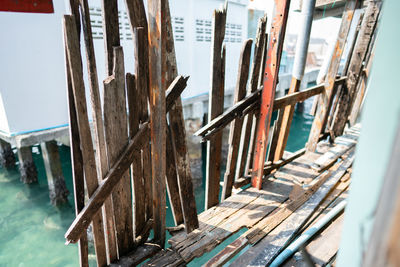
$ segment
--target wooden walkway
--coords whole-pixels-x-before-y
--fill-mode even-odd
[[[262,191],[251,187],[231,196],[218,205],[205,211],[199,215],[199,228],[188,234],[184,232],[175,235],[168,241],[171,247],[156,254],[144,266],[175,266],[184,265],[207,252],[211,251],[226,239],[244,227],[250,229],[208,262],[205,266],[219,266],[225,263],[249,244],[249,249],[232,263],[233,266],[260,265],[265,265],[271,262],[286,244],[295,237],[311,218],[314,219],[331,201],[347,188],[349,181],[348,176],[354,157],[354,149],[359,133],[359,126],[357,125],[346,131],[344,135],[335,139],[333,146],[326,142],[319,142],[316,152],[308,152],[282,167],[263,181]]]

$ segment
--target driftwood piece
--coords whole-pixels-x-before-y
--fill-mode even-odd
[[[314,120],[306,147],[308,151],[315,151],[319,138],[320,134],[324,132],[326,124],[327,119],[329,114],[333,99],[332,97],[335,84],[335,80],[336,76],[339,66],[341,57],[345,44],[346,39],[349,31],[356,6],[358,0],[352,0],[346,2],[345,10],[342,17],[342,22],[340,27],[338,36],[333,54],[325,80],[325,88],[319,98],[319,104],[316,116]]]
[[[166,195],[165,196],[166,186],[165,178],[166,172],[166,119],[165,121],[166,111],[165,98],[166,82],[162,68],[165,55],[162,39],[163,34],[163,25],[162,27],[164,13],[162,0],[148,0],[149,35],[149,72],[150,114],[151,136],[152,183],[153,200],[154,238],[155,242],[164,248],[165,239]]]
[[[242,130],[243,120],[242,118],[237,118],[236,120],[232,121],[230,126],[229,143],[228,158],[227,156],[226,171],[224,177],[224,181],[221,200],[225,199],[231,195],[234,181],[237,164],[239,148],[241,134]],[[238,75],[236,87],[234,95],[234,103],[236,103],[244,97],[246,93],[246,86],[249,73],[249,68],[251,52],[252,43],[252,39],[248,39],[243,45],[240,56],[239,62]]]
[[[66,14],[63,21],[68,63],[70,68],[69,70],[72,84],[77,120],[79,130],[80,144],[82,154],[85,179],[89,197],[93,196],[98,186],[98,180],[92,140],[91,135],[87,112],[86,100],[81,57],[79,41],[74,17]],[[102,214],[97,210],[92,214],[93,222],[93,227],[94,239],[98,266],[103,266],[107,265],[106,250]],[[76,243],[79,239],[80,236],[75,239]],[[92,220],[87,223],[86,228]]]
[[[172,152],[174,156],[178,182],[180,200],[182,207],[185,229],[188,233],[199,227],[198,226],[197,210],[194,193],[189,159],[189,155],[187,149],[185,125],[181,99],[179,95],[170,110],[168,115],[171,134],[172,148]],[[162,64],[163,73],[165,73],[166,83],[177,88],[181,85],[182,91],[186,84],[187,78],[178,79],[177,83],[173,83],[178,74],[175,51],[169,4],[169,0],[165,0],[163,3],[162,9],[164,13],[162,24],[162,48],[165,54]],[[174,92],[170,91],[168,95],[169,96]]]
[[[220,10],[215,10],[213,14],[213,29],[211,55],[211,85],[209,97],[209,105],[208,120],[210,121],[223,113],[224,99],[224,83],[225,77],[224,73],[225,64],[223,42],[225,34],[225,28],[227,12],[227,1],[224,8]],[[206,176],[205,209],[207,209],[219,203],[220,180],[222,141],[222,133],[218,133],[211,138],[207,144],[206,167]]]

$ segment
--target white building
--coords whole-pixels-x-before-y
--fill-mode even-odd
[[[67,5],[62,1],[53,1],[55,13],[51,14],[41,14],[6,12],[0,12],[0,34],[1,38],[0,63],[0,131],[9,136],[67,125],[68,120],[62,23],[62,16],[67,13]],[[210,59],[213,10],[223,5],[224,0],[170,0],[170,5],[179,73],[183,75],[190,75],[188,86],[182,96],[188,98],[208,92],[210,87]],[[248,0],[230,0],[228,4],[228,10],[225,41],[227,53],[226,58],[226,90],[233,89],[235,85],[240,51],[243,41],[247,38]],[[99,80],[100,86],[105,78],[104,43],[102,36],[101,0],[89,0]],[[124,1],[119,0],[121,44],[124,48],[125,58],[125,67],[127,72],[134,72],[133,47],[132,37],[125,8]]]

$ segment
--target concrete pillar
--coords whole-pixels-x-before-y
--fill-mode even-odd
[[[67,202],[67,197],[69,193],[68,189],[67,189],[62,171],[61,164],[57,142],[55,141],[49,141],[41,144],[41,148],[48,182],[50,200],[52,205],[59,205]]]
[[[14,167],[15,163],[15,157],[12,149],[10,143],[7,142],[1,139],[0,140],[0,165],[5,168],[10,168]]]
[[[22,147],[18,148],[19,169],[21,177],[20,179],[22,183],[29,184],[34,183],[38,181],[37,176],[38,178],[37,170],[32,157],[32,150],[30,146],[26,147]]]

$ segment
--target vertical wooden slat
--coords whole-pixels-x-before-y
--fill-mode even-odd
[[[317,113],[312,126],[307,145],[306,146],[307,151],[315,151],[320,135],[325,129],[326,123],[333,100],[332,95],[335,84],[335,80],[341,57],[345,43],[351,24],[354,13],[358,0],[350,0],[346,2],[345,10],[343,14],[338,36],[333,54],[325,80],[325,89],[319,97],[319,105],[317,109]]]
[[[103,27],[103,35],[105,47],[105,51],[106,57],[105,55],[106,70],[108,75],[112,75],[113,71],[113,61],[114,56],[113,51],[113,47],[120,45],[119,20],[118,15],[118,0],[102,0],[102,5]]]
[[[267,143],[273,104],[278,77],[280,62],[288,15],[290,0],[283,1],[275,0],[276,10],[276,14],[271,27],[270,39],[264,77],[264,86],[262,94],[259,123],[258,125],[256,142],[253,161],[252,186],[261,189],[262,183],[263,170],[266,154]]]
[[[180,201],[182,205],[183,217],[185,225],[185,230],[188,233],[199,227],[198,226],[197,210],[195,200],[188,152],[187,150],[186,135],[181,98],[179,97],[175,102],[168,114],[170,127],[173,153],[175,160],[175,164],[178,181]],[[162,22],[163,31],[162,32],[162,39],[163,51],[165,48],[165,57],[163,57],[163,71],[161,72],[165,74],[165,78],[167,85],[171,84],[178,75],[174,43],[171,19],[169,5],[169,0],[164,0],[162,9],[163,7],[164,14]],[[170,169],[172,166],[168,166]]]
[[[104,81],[104,124],[108,161],[109,167],[114,164],[126,146],[128,142],[127,115],[126,104],[125,80],[124,57],[122,47],[114,47],[114,66],[113,75],[108,78]],[[114,213],[115,226],[116,230],[118,251],[120,257],[130,251],[133,247],[133,230],[131,190],[131,185],[128,171],[123,174],[121,181],[116,185],[112,194],[112,198]]]
[[[231,122],[230,126],[229,143],[229,147],[227,159],[226,170],[224,177],[224,181],[221,200],[224,200],[231,195],[237,163],[239,148],[240,139],[242,130],[243,120],[242,118],[237,118]],[[250,58],[251,54],[252,40],[250,39],[243,43],[239,61],[238,76],[234,96],[234,103],[236,103],[244,98],[246,94],[246,87],[249,74]]]
[[[141,235],[143,231],[146,224],[146,220],[145,207],[146,203],[143,201],[145,198],[145,189],[144,185],[142,164],[141,157],[141,151],[139,150],[134,153],[133,160],[131,167],[131,178],[133,182],[134,198],[133,197],[134,207],[134,228],[135,238]],[[142,108],[140,105],[139,96],[139,91],[136,87],[136,79],[134,75],[127,73],[126,77],[127,99],[129,111],[128,125],[129,123],[129,135],[130,139],[135,136],[139,129],[139,113]]]
[[[149,33],[149,75],[150,81],[149,85],[150,99],[151,144],[152,176],[153,203],[154,233],[154,241],[162,247],[165,247],[165,233],[166,199],[165,191],[166,189],[165,179],[166,171],[166,122],[165,118],[166,114],[165,93],[166,86],[162,71],[163,54],[162,33],[162,23],[164,14],[162,9],[164,0],[148,0],[148,7]]]
[[[279,109],[277,112],[277,118],[274,123],[271,132],[269,144],[269,148],[268,152],[267,161],[274,162],[274,158],[275,156],[276,150],[279,144],[278,143],[279,140],[278,139],[280,131],[282,128],[283,119],[284,113],[284,109]]]
[[[102,110],[99,89],[97,68],[92,35],[92,31],[89,11],[88,0],[80,0],[80,3],[82,15],[82,22],[84,37],[89,80],[92,112],[92,116],[94,133],[94,139],[96,155],[96,160],[100,178],[104,178],[109,168],[107,160],[104,132],[104,127],[102,115]],[[106,201],[104,205],[103,212],[106,231],[106,242],[109,262],[112,262],[118,258],[117,249],[114,218],[113,213],[112,201],[110,196]]]
[[[356,93],[357,85],[364,65],[363,63],[367,54],[368,48],[371,42],[380,10],[381,1],[374,0],[370,0],[366,9],[361,27],[350,62],[347,74],[348,78],[346,82],[346,86],[347,90],[344,91],[338,104],[337,111],[337,115],[335,118],[332,128],[334,135],[337,136],[342,134],[353,104]]]
[[[264,17],[260,18],[258,22],[258,26],[256,36],[253,58],[250,76],[250,86],[247,95],[257,90],[260,78],[260,71],[262,63],[262,57],[266,40],[265,37],[265,33],[267,18],[266,14]],[[251,137],[252,129],[254,126],[255,116],[254,112],[249,113],[251,114],[246,115],[243,121],[243,125],[238,156],[238,164],[235,176],[235,180],[241,177],[244,173],[246,165],[247,159],[247,154],[249,147]]]
[[[69,129],[70,143],[71,161],[72,169],[73,185],[74,195],[75,211],[76,217],[80,211],[84,208],[85,202],[84,174],[82,154],[80,146],[80,142],[79,133],[75,103],[73,92],[72,83],[68,57],[66,49],[65,52],[66,66],[67,88],[68,107],[69,117]],[[78,243],[79,258],[79,262],[81,267],[89,267],[88,256],[88,241],[86,232],[82,234]]]
[[[221,73],[223,64],[221,59],[222,49],[222,44],[224,39],[227,10],[227,5],[221,10],[215,10],[213,16],[213,31],[211,57],[211,85],[209,97],[209,122],[223,112],[224,92],[221,93],[221,89],[224,85],[224,80]],[[222,138],[222,131],[213,136],[207,143],[206,175],[205,210],[219,203],[220,178],[221,162]]]
[[[98,180],[95,161],[94,152],[90,129],[87,112],[85,90],[83,78],[82,65],[79,41],[75,23],[73,16],[65,15],[64,18],[64,31],[69,69],[72,85],[78,125],[79,130],[80,144],[82,154],[85,179],[89,197],[94,193],[98,186]],[[100,210],[94,217],[92,222],[94,237],[95,248],[98,266],[105,266],[107,263],[105,241],[102,214]]]

